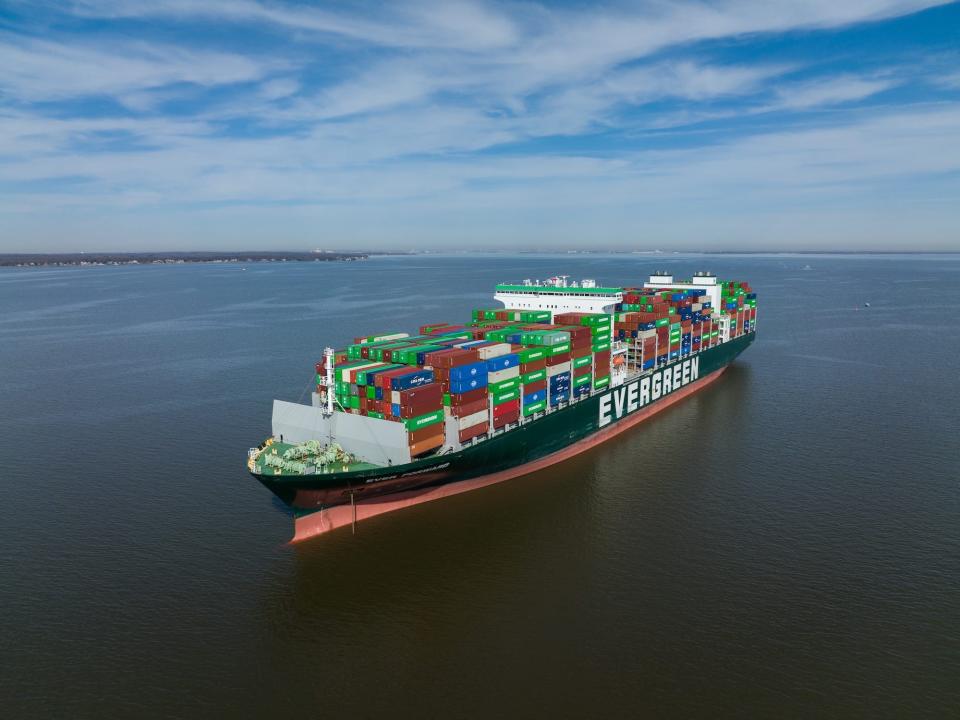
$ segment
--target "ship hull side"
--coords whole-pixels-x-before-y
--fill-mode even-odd
[[[712,382],[755,338],[751,334],[698,353],[698,378],[639,408],[620,417],[611,417],[609,424],[602,426],[605,408],[608,416],[616,415],[610,395],[620,392],[619,399],[623,404],[628,384],[594,396],[460,451],[394,468],[380,468],[374,471],[293,477],[255,476],[291,508],[296,516],[296,541],[383,513],[478,488],[539,470],[580,453],[633,426]],[[663,372],[690,359],[684,358],[668,366]]]
[[[726,369],[720,368],[659,402],[549,454],[496,472],[490,472],[468,479],[459,479],[394,493],[380,498],[356,499],[349,505],[341,504],[294,518],[295,532],[291,542],[297,542],[383,514],[485,487],[539,471],[583,453],[625,431],[715,381]]]

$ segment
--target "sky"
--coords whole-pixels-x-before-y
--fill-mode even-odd
[[[473,0],[307,3],[276,0],[0,0],[0,252],[294,249],[878,250],[960,251],[960,3],[916,0],[733,0],[544,3]]]

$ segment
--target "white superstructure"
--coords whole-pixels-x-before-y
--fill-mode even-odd
[[[567,283],[568,276],[556,276],[542,283],[538,281],[524,280],[523,284],[497,284],[494,299],[511,309],[551,311],[552,315],[568,312],[603,313],[611,313],[617,303],[622,302],[623,296],[622,288],[611,288],[597,287],[596,282],[590,279],[585,279],[579,282]]]

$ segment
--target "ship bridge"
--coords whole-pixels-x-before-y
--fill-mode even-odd
[[[554,315],[567,312],[602,313],[613,313],[616,304],[623,302],[623,288],[598,287],[513,284],[497,284],[494,299],[504,304],[504,308],[523,310],[538,310],[549,311]]]

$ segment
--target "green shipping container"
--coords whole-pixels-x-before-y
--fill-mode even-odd
[[[584,356],[573,359],[573,368],[579,368],[588,365],[592,364],[593,359],[591,354],[590,356],[589,354]]]
[[[549,351],[551,356],[559,355],[569,351],[570,347],[569,341],[564,343],[559,345],[555,345],[551,346]]]
[[[595,353],[604,351],[609,350],[611,345],[610,341],[603,341],[601,342],[596,342],[592,344],[592,351]]]
[[[607,314],[592,314],[581,318],[580,324],[592,327],[604,327],[609,328],[611,323],[611,317]]]
[[[409,430],[417,430],[443,421],[444,413],[442,409],[433,412],[403,420],[405,427]]]
[[[519,351],[519,358],[521,363],[527,363],[542,359],[546,357],[546,350],[538,347],[532,348],[525,348]]]
[[[519,388],[520,386],[520,377],[516,377],[505,380],[489,384],[489,393],[501,393]]]
[[[520,392],[519,388],[515,388],[506,392],[496,393],[497,392],[492,393],[492,397],[493,405],[497,405],[517,399],[520,397]]]
[[[547,375],[547,369],[543,368],[538,370],[532,371],[521,376],[522,385],[526,385],[534,383],[538,381],[546,379]]]
[[[524,406],[522,412],[523,416],[529,416],[535,413],[544,411],[546,408],[546,400],[540,400],[540,401]]]
[[[369,417],[373,417],[378,419],[382,419],[384,418],[384,414],[376,411],[368,411],[368,415]]]
[[[599,378],[596,378],[593,383],[594,389],[598,390],[608,386],[610,379],[610,375]]]
[[[578,387],[581,386],[590,384],[591,378],[589,374],[574,379],[573,384],[574,387]]]
[[[656,327],[661,327],[668,326],[669,324],[669,319],[665,317],[664,318],[660,318],[656,320]]]

